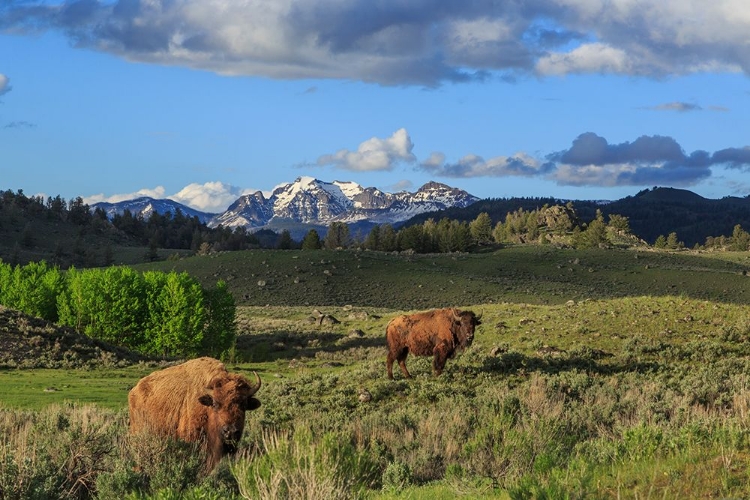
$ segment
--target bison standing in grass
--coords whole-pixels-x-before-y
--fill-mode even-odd
[[[255,374],[256,382],[252,384],[242,375],[228,372],[221,362],[213,358],[203,357],[155,372],[141,379],[129,393],[130,433],[147,431],[160,436],[177,438],[189,442],[200,442],[206,453],[206,470],[212,470],[225,454],[235,452],[244,428],[245,412],[259,407],[260,403],[254,396],[261,386],[260,378]]]
[[[405,377],[411,378],[405,363],[408,353],[418,356],[433,356],[433,369],[435,375],[440,375],[448,358],[452,358],[457,350],[461,350],[471,345],[474,335],[475,327],[481,324],[481,313],[478,317],[471,311],[463,311],[453,308],[446,308],[431,311],[399,316],[389,322],[386,329],[386,335],[388,348],[387,365],[388,378],[393,379],[392,366],[394,361],[397,361]]]

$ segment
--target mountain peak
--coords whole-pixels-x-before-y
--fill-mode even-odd
[[[326,226],[333,222],[353,223],[357,222],[388,223],[400,222],[420,213],[454,207],[464,207],[479,199],[466,192],[434,181],[424,184],[416,193],[401,192],[396,194],[387,193],[373,187],[363,187],[354,181],[338,181],[328,182],[307,176],[299,176],[294,182],[278,185],[268,199],[256,198],[251,202],[236,203],[226,212],[215,218],[209,225],[245,226],[255,228],[267,227],[277,221]]]
[[[421,213],[436,211],[454,207],[464,207],[479,200],[465,191],[432,181],[425,184],[416,193],[402,192],[394,194],[385,192],[373,187],[364,187],[354,181],[340,181],[326,182],[310,176],[299,176],[294,182],[277,185],[268,198],[260,191],[242,196],[232,203],[226,211],[218,215],[201,213],[171,200],[158,200],[147,197],[116,203],[97,203],[92,208],[102,207],[111,218],[125,210],[148,217],[151,212],[163,213],[170,211],[174,214],[178,209],[190,217],[196,215],[210,226],[241,227],[256,229],[267,227],[278,228],[280,224],[327,226],[334,222],[380,224],[401,222]]]

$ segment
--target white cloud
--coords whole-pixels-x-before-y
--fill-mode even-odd
[[[583,45],[569,52],[562,52],[552,53],[539,59],[536,65],[537,72],[543,75],[562,75],[572,73],[605,73],[630,74],[636,71],[635,66],[629,59],[629,55],[623,50],[601,43],[593,43]]]
[[[154,188],[144,188],[135,192],[118,194],[107,196],[102,193],[89,196],[83,197],[83,201],[87,204],[91,205],[95,203],[103,202],[114,203],[130,200],[142,197],[150,197],[156,199],[161,199],[165,198],[165,188],[162,186],[158,186]]]
[[[135,192],[110,195],[98,194],[83,198],[85,203],[90,205],[100,202],[115,203],[135,199],[141,197],[150,197],[156,199],[170,199],[200,211],[215,213],[223,212],[232,203],[244,194],[250,193],[255,191],[240,188],[219,182],[208,182],[203,184],[191,183],[173,195],[166,195],[166,189],[162,186],[141,189]]]
[[[322,166],[329,165],[345,170],[354,171],[392,171],[399,162],[414,162],[416,158],[412,153],[413,145],[406,129],[402,128],[393,133],[391,137],[383,139],[374,137],[360,144],[356,151],[342,149],[333,154],[324,155],[318,158],[317,164]]]
[[[216,213],[223,212],[232,203],[244,194],[250,193],[250,190],[244,190],[235,186],[228,185],[221,182],[209,182],[202,184],[192,183],[185,187],[177,193],[168,197],[168,198],[199,210],[212,213]]]
[[[10,80],[7,76],[1,73],[0,74],[0,95],[2,95],[12,90],[12,88],[9,84]]]

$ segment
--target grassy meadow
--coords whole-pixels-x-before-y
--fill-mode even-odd
[[[139,440],[127,437],[127,391],[141,377],[157,368],[160,363],[141,361],[122,368],[0,370],[0,499],[21,498],[426,498],[745,498],[750,496],[750,281],[750,254],[557,249],[552,247],[511,247],[481,254],[420,256],[347,251],[251,251],[166,261],[137,267],[185,271],[208,284],[225,279],[238,302],[238,341],[226,360],[230,370],[261,375],[261,408],[248,414],[241,452],[209,475],[202,474],[195,449],[183,443]],[[465,307],[484,314],[473,345],[448,363],[441,378],[431,376],[431,358],[407,358],[413,379],[405,380],[396,368],[394,381],[385,378],[385,324],[398,313],[443,306]],[[339,322],[318,321],[321,313]]]

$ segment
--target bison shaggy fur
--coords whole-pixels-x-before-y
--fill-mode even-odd
[[[200,443],[206,453],[206,468],[211,471],[225,454],[235,452],[244,428],[245,412],[259,407],[260,403],[254,396],[262,384],[256,373],[256,382],[251,384],[243,375],[228,372],[223,363],[213,358],[203,357],[154,372],[140,380],[128,395],[131,433],[149,432],[160,436]]]
[[[386,330],[386,336],[388,349],[387,362],[387,371],[389,379],[393,379],[392,367],[394,361],[397,361],[405,377],[410,378],[405,362],[409,353],[418,356],[433,356],[433,370],[435,375],[441,375],[448,358],[452,358],[457,350],[461,350],[471,345],[474,335],[475,327],[481,324],[480,320],[481,315],[477,316],[471,311],[462,311],[452,308],[444,308],[408,315],[401,315],[391,320],[388,324]]]

